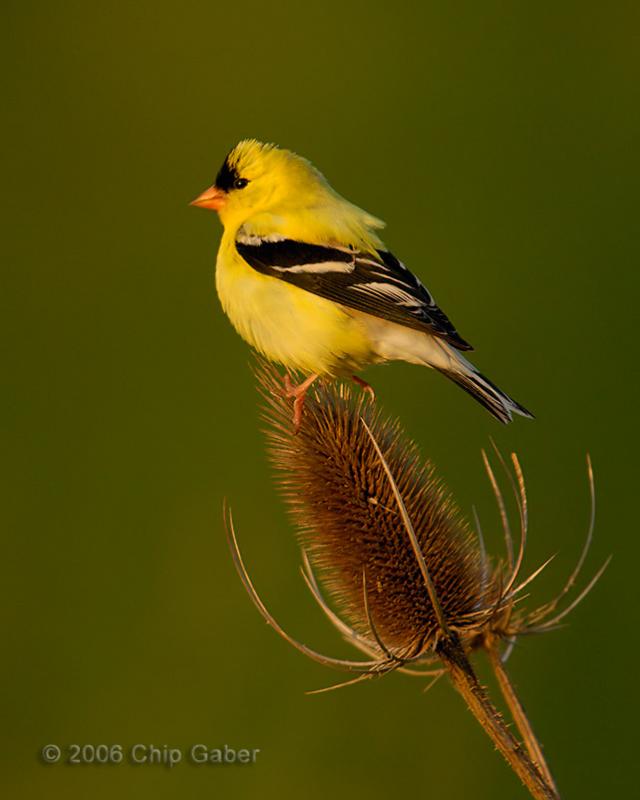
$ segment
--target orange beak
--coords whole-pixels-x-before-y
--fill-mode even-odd
[[[190,203],[190,205],[203,208],[211,209],[217,211],[223,208],[226,203],[226,193],[214,186],[211,186],[203,192]]]

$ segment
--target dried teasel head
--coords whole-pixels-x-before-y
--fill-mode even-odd
[[[320,663],[357,674],[355,682],[394,670],[416,675],[437,675],[447,672],[457,690],[534,797],[557,798],[555,784],[533,732],[504,669],[505,654],[498,649],[504,640],[510,646],[519,634],[546,631],[556,626],[596,583],[608,561],[572,603],[561,612],[558,607],[578,578],[593,535],[593,519],[580,561],[558,597],[528,614],[514,605],[520,593],[549,562],[524,579],[519,577],[524,557],[527,529],[527,499],[520,465],[514,454],[510,470],[496,451],[508,475],[520,510],[520,544],[516,555],[502,493],[486,454],[485,465],[500,511],[507,549],[507,560],[492,566],[481,544],[462,517],[431,465],[424,463],[397,423],[382,416],[368,397],[341,383],[318,384],[307,398],[304,415],[297,434],[291,428],[291,408],[277,370],[261,362],[256,373],[264,400],[268,447],[282,492],[299,533],[303,551],[305,581],[320,606],[343,636],[368,656],[368,660],[336,659],[318,653],[288,636],[262,603],[243,564],[230,515],[228,527],[232,553],[244,585],[263,616],[292,645]],[[499,684],[528,752],[522,750],[480,685],[467,657],[478,648],[488,652]],[[331,597],[331,604],[324,598],[320,583]]]
[[[403,434],[398,424],[384,418],[364,393],[353,394],[347,385],[319,387],[308,402],[299,432],[292,436],[289,404],[282,396],[278,375],[269,369],[260,371],[260,380],[266,402],[267,442],[279,484],[309,560],[341,614],[359,636],[372,639],[371,622],[388,649],[404,660],[433,652],[442,628],[412,543],[407,534],[405,517],[394,494],[400,494],[449,629],[456,631],[464,641],[476,635],[478,620],[495,608],[498,589],[486,569],[477,540],[430,464],[422,462],[416,446]],[[391,471],[395,487],[386,473]]]
[[[496,454],[510,482],[519,511],[520,544],[516,555],[504,497],[487,455],[483,452],[485,467],[498,503],[506,545],[506,559],[493,566],[487,557],[478,520],[473,534],[431,465],[422,460],[415,444],[404,434],[398,422],[382,415],[367,395],[344,383],[317,384],[307,399],[304,416],[298,432],[291,427],[291,408],[278,371],[260,360],[256,371],[262,398],[268,450],[276,471],[277,480],[297,529],[303,549],[306,581],[317,601],[346,638],[375,659],[376,673],[408,663],[433,660],[441,637],[454,635],[466,651],[504,642],[512,643],[519,634],[547,631],[557,626],[588,592],[606,568],[608,560],[568,607],[558,612],[558,605],[576,582],[592,540],[595,505],[591,465],[589,471],[593,514],[584,549],[573,572],[557,598],[528,613],[514,605],[519,595],[552,559],[548,560],[525,579],[519,579],[527,538],[528,510],[523,474],[514,454],[511,471],[496,448]],[[316,574],[340,615],[334,612],[321,593]]]

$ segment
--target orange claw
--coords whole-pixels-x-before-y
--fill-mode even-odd
[[[293,409],[293,418],[294,432],[298,433],[301,424],[304,405],[307,391],[318,377],[318,374],[312,374],[300,384],[295,387],[292,383],[288,372],[284,378],[285,397],[294,398]]]
[[[372,401],[376,399],[375,391],[371,385],[361,378],[353,374],[352,377],[353,381],[369,394]]]

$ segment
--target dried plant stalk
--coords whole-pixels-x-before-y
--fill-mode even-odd
[[[519,578],[525,551],[528,513],[524,480],[517,457],[511,456],[513,474],[498,452],[512,486],[520,514],[520,545],[516,555],[505,505],[498,482],[485,454],[485,467],[496,496],[507,547],[507,563],[493,566],[429,464],[422,463],[415,445],[407,439],[396,422],[383,418],[368,398],[342,384],[318,385],[308,398],[297,436],[291,428],[291,410],[276,369],[261,363],[257,373],[263,397],[269,450],[282,490],[303,546],[304,579],[319,605],[344,638],[365,654],[368,660],[334,659],[316,652],[289,637],[268,612],[253,585],[242,560],[230,514],[227,526],[234,560],[247,591],[265,619],[296,648],[320,663],[356,674],[342,686],[396,670],[413,675],[438,677],[445,673],[517,775],[535,799],[560,797],[540,746],[505,669],[499,643],[507,641],[508,651],[519,634],[552,630],[595,584],[608,561],[569,606],[558,613],[557,606],[576,582],[592,538],[593,520],[578,564],[558,598],[530,613],[515,610],[515,599],[549,562],[545,563],[525,579]],[[476,650],[486,650],[505,700],[525,745],[514,737],[477,678],[468,657]],[[338,612],[325,598],[319,586],[323,584]],[[593,480],[588,464],[593,503]]]
[[[489,647],[488,645],[487,650],[494,673],[506,703],[521,735],[531,759],[537,766],[549,786],[557,792],[557,787],[544,755],[540,744],[535,735],[530,722],[506,670],[497,646]]]

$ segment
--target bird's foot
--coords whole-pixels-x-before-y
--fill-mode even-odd
[[[294,399],[293,408],[293,419],[294,433],[297,434],[301,425],[302,417],[306,395],[310,387],[319,376],[316,374],[312,374],[299,385],[293,385],[290,378],[289,374],[285,374],[284,381],[285,396]]]
[[[364,391],[368,393],[372,401],[376,399],[375,391],[372,386],[361,378],[355,375],[352,375],[352,378],[355,383],[361,387]]]

